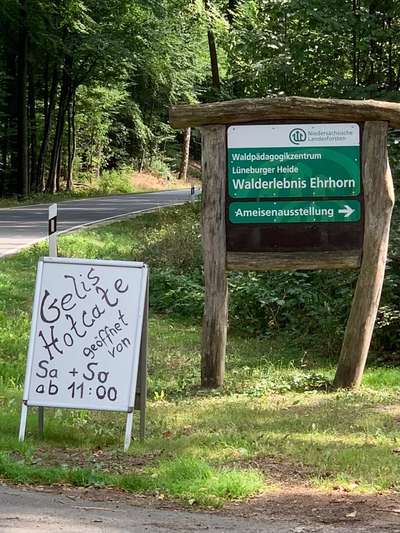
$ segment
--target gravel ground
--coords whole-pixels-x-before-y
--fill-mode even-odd
[[[391,499],[384,504],[379,498],[350,500],[344,496],[331,502],[336,505],[334,514],[324,514],[325,509],[320,508],[321,513],[314,516],[307,506],[302,504],[302,497],[307,498],[308,503],[316,505],[317,493],[297,495],[295,501],[292,493],[261,496],[249,502],[232,504],[222,511],[209,512],[185,509],[171,502],[159,502],[154,498],[127,495],[122,492],[91,489],[74,489],[66,487],[42,488],[33,489],[0,485],[0,533],[10,533],[35,532],[47,533],[66,532],[70,533],[179,532],[198,532],[254,533],[258,532],[273,533],[338,533],[353,532],[376,533],[383,532],[400,533],[400,517],[396,512],[396,501]],[[375,513],[365,511],[365,503],[372,512],[374,504]],[[292,508],[293,512],[288,511],[288,506]]]

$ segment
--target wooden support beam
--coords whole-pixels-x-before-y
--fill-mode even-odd
[[[173,127],[178,128],[195,127],[214,124],[223,124],[242,123],[254,121],[273,120],[292,120],[296,122],[305,121],[359,122],[370,121],[387,121],[390,127],[400,127],[400,103],[369,100],[322,99],[299,97],[274,97],[261,99],[242,99],[204,104],[173,106],[170,111],[170,122]]]
[[[354,388],[360,385],[370,345],[379,304],[384,277],[388,246],[391,216],[394,203],[394,194],[393,183],[387,153],[387,122],[366,122],[364,129],[362,149],[365,203],[365,225],[363,254],[360,272],[354,295],[335,378],[334,385],[338,388]]]
[[[361,261],[361,252],[357,250],[350,250],[346,251],[329,251],[307,252],[246,252],[227,252],[227,270],[252,271],[285,271],[304,270],[327,269],[354,269],[359,268]]]
[[[227,329],[228,310],[227,309],[228,295],[226,275],[225,271],[226,259],[225,215],[226,159],[226,135],[224,126],[202,127],[202,175],[203,183],[202,206],[202,235],[205,285],[205,300],[202,339],[202,349],[201,382],[203,387],[210,388],[223,386]]]

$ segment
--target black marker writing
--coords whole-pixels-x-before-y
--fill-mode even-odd
[[[54,356],[52,352],[53,349],[61,355],[63,354],[63,350],[61,350],[58,346],[59,342],[58,338],[54,336],[54,326],[50,326],[50,334],[51,338],[50,342],[47,341],[42,331],[41,329],[38,336],[42,338],[42,339],[44,343],[43,347],[47,350],[49,357],[50,361],[54,359]]]

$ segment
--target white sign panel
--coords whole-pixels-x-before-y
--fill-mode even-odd
[[[359,125],[354,123],[339,123],[331,124],[323,123],[321,124],[301,124],[255,125],[237,125],[228,127],[228,148],[254,148],[261,147],[265,148],[312,147],[318,147],[359,146],[360,138]]]
[[[33,315],[24,392],[24,403],[28,406],[35,406],[123,411],[127,412],[133,410],[138,368],[143,318],[146,295],[148,271],[143,263],[56,258],[45,258],[40,260],[37,275]]]

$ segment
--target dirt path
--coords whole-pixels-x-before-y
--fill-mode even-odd
[[[264,532],[269,533],[340,533],[351,532],[378,533],[383,532],[400,533],[400,496],[353,496],[340,492],[327,494],[305,489],[288,490],[260,496],[248,502],[231,504],[222,511],[208,512],[190,509],[154,498],[135,496],[122,492],[103,489],[74,489],[66,487],[44,488],[25,488],[0,485],[0,533],[30,533],[39,530],[43,533],[67,532],[71,533],[174,532],[193,532],[198,531],[244,533]]]

